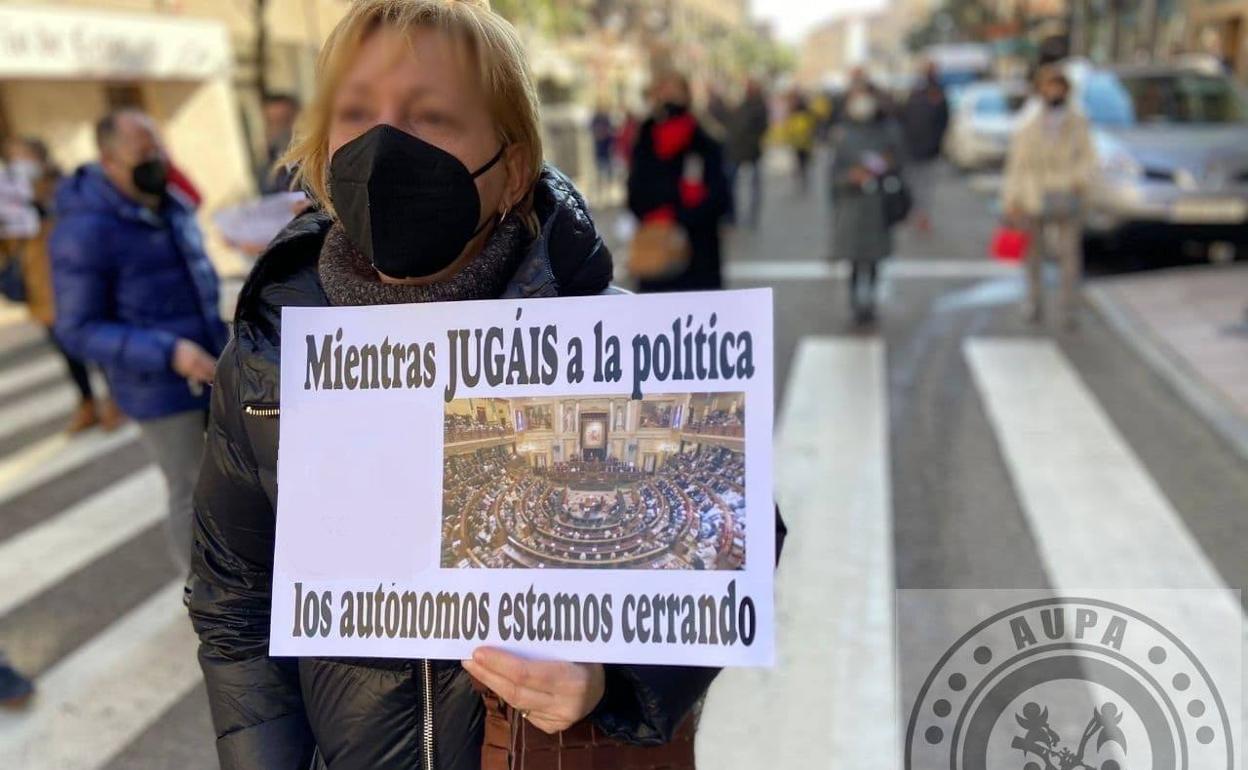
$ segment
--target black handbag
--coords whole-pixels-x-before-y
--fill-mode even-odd
[[[890,227],[896,226],[906,220],[913,207],[913,197],[909,187],[902,176],[896,172],[892,172],[880,178],[880,187],[882,194],[882,202],[886,224]]]

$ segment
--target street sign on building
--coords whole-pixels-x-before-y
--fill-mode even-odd
[[[231,63],[230,47],[225,25],[214,21],[83,10],[0,6],[0,77],[11,78],[186,80],[204,80],[228,74]]]

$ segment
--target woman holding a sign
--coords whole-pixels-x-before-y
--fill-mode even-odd
[[[536,97],[515,31],[482,0],[358,0],[329,38],[319,62],[319,90],[287,159],[319,206],[295,219],[262,254],[240,296],[233,339],[218,363],[205,461],[196,496],[196,539],[189,600],[224,768],[307,768],[315,753],[330,768],[501,768],[516,757],[529,724],[547,733],[577,729],[581,748],[617,741],[649,745],[667,744],[715,675],[715,669],[539,662],[484,648],[469,661],[288,659],[269,656],[282,307],[337,306],[597,294],[606,291],[613,267],[582,199],[566,178],[543,164]],[[632,756],[630,767],[692,767],[689,743],[663,747],[653,763]]]

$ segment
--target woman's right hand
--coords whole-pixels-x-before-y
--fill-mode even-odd
[[[524,719],[548,734],[553,734],[571,727],[591,713],[605,695],[605,673],[602,665],[554,661],[527,660],[515,654],[483,646],[474,651],[472,658],[462,661],[465,670],[519,712]]]

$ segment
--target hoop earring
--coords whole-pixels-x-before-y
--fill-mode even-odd
[[[499,226],[504,222],[510,211],[511,207],[509,206],[504,208],[504,209],[498,220]]]

